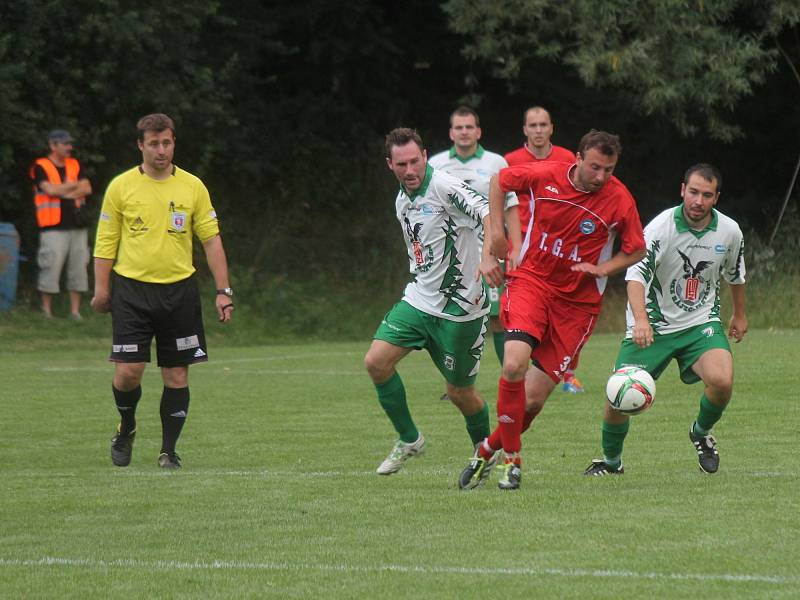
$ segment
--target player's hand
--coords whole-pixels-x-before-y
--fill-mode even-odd
[[[492,235],[490,238],[490,254],[497,259],[505,259],[507,256],[509,251],[508,242],[504,234]]]
[[[584,273],[593,277],[598,278],[606,277],[608,272],[601,266],[586,262],[581,262],[571,266],[571,271]]]
[[[507,273],[516,269],[519,265],[517,259],[518,253],[511,249],[508,254],[505,261],[505,272]]]
[[[728,336],[734,338],[736,344],[741,342],[748,329],[748,322],[746,317],[742,317],[732,316],[730,322],[729,327]]]
[[[482,257],[478,273],[476,273],[476,281],[482,275],[489,286],[493,288],[499,287],[504,282],[504,274],[497,258],[493,256]]]
[[[653,331],[649,321],[640,322],[636,321],[632,331],[632,340],[639,346],[643,348],[650,346],[653,342]]]
[[[111,309],[111,303],[110,294],[106,292],[100,292],[96,290],[94,295],[90,302],[90,306],[95,312],[102,313],[108,313]]]
[[[218,319],[222,323],[226,323],[231,320],[234,307],[232,299],[224,294],[218,294],[216,297],[215,303]]]

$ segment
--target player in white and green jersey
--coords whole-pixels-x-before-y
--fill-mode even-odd
[[[452,148],[437,154],[430,158],[429,163],[435,169],[444,171],[461,179],[484,197],[488,198],[490,178],[509,165],[501,155],[485,150],[479,143],[482,133],[479,116],[475,110],[465,106],[459,106],[450,116],[449,136],[453,144]],[[504,331],[499,319],[499,299],[503,289],[502,285],[496,288],[487,287],[490,303],[489,323],[495,350],[501,365],[503,361]],[[521,228],[517,208],[519,203],[515,192],[509,192],[506,196],[505,212],[511,246],[518,250],[521,246]]]
[[[399,471],[407,459],[421,453],[425,442],[410,415],[403,383],[395,368],[398,362],[414,349],[426,349],[446,381],[448,395],[455,406],[463,413],[473,446],[490,433],[488,408],[474,387],[483,346],[489,303],[482,283],[477,276],[479,272],[496,285],[503,278],[499,266],[486,249],[483,261],[481,236],[488,219],[488,200],[462,181],[430,166],[420,136],[413,130],[402,128],[388,133],[386,141],[387,163],[401,185],[396,200],[396,213],[404,234],[413,279],[406,287],[401,301],[387,313],[377,331],[365,359],[365,366],[376,388],[379,401],[396,430],[400,438],[376,472],[386,475]]]
[[[681,187],[682,205],[663,211],[644,228],[647,256],[627,271],[628,290],[627,329],[614,369],[626,366],[644,367],[656,380],[673,359],[677,361],[681,379],[688,384],[704,381],[704,389],[697,418],[690,429],[689,436],[697,453],[700,467],[706,473],[715,473],[720,465],[716,442],[710,431],[730,401],[733,383],[733,362],[729,344],[720,320],[720,300],[722,280],[729,284],[734,305],[727,335],[739,342],[746,333],[744,241],[741,230],[735,221],[714,209],[719,197],[722,179],[719,170],[708,164],[697,164],[687,170]],[[629,418],[606,404],[602,428],[603,460],[593,460],[585,475],[619,474],[623,472],[621,461],[623,443],[629,429]]]

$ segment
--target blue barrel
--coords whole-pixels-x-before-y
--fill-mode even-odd
[[[19,252],[19,235],[12,223],[0,223],[0,311],[9,309],[13,306],[16,296],[18,276]]]

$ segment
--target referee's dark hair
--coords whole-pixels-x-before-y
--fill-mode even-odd
[[[714,182],[716,179],[716,191],[718,194],[721,190],[722,184],[722,176],[720,170],[712,164],[706,163],[698,163],[688,168],[684,176],[683,183],[687,184],[691,176],[696,173],[709,182]]]
[[[173,137],[175,136],[175,127],[174,122],[168,115],[161,113],[153,113],[140,118],[136,125],[139,141],[143,141],[145,132],[150,131],[160,133],[168,129],[172,131]]]

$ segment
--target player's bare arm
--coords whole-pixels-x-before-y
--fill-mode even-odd
[[[730,287],[733,306],[732,315],[729,325],[728,336],[734,338],[737,344],[741,341],[748,330],[748,323],[745,312],[745,284],[733,285],[732,283]]]
[[[482,274],[487,284],[494,288],[498,287],[503,284],[504,276],[499,264],[498,258],[491,253],[488,244],[484,241],[481,254],[481,261],[479,267],[479,273],[476,273],[476,281]],[[491,217],[488,216],[483,219],[484,232],[491,230]]]
[[[511,249],[507,258],[506,269],[509,272],[517,267],[517,262],[522,243],[521,226],[518,207],[516,205],[509,208],[505,211],[506,228],[510,242]]]
[[[627,282],[627,295],[629,304],[634,317],[634,325],[632,333],[632,340],[640,347],[645,348],[653,343],[653,332],[651,327],[646,309],[645,300],[645,286],[639,281],[632,280]]]
[[[220,290],[229,288],[229,281],[226,255],[224,249],[220,235],[216,235],[204,242],[203,246],[208,264],[215,281],[216,289]],[[229,296],[222,294],[217,294],[215,300],[215,306],[219,322],[226,323],[231,320],[234,305],[232,300]]]
[[[630,266],[640,261],[647,254],[644,248],[629,254],[621,251],[614,255],[611,259],[602,262],[596,265],[591,263],[584,262],[578,263],[570,268],[572,271],[585,273],[594,277],[598,278],[611,276],[624,270]]]
[[[508,245],[506,237],[504,224],[505,224],[504,212],[506,193],[500,188],[498,176],[493,174],[490,181],[489,195],[490,215],[490,228],[485,230],[488,234],[484,242],[485,246],[489,246],[489,250],[493,256],[499,259],[505,259],[508,253]]]
[[[111,307],[110,286],[110,276],[114,260],[95,257],[94,262],[94,272],[95,278],[94,295],[90,303],[92,309],[99,313],[105,313],[109,312]]]

